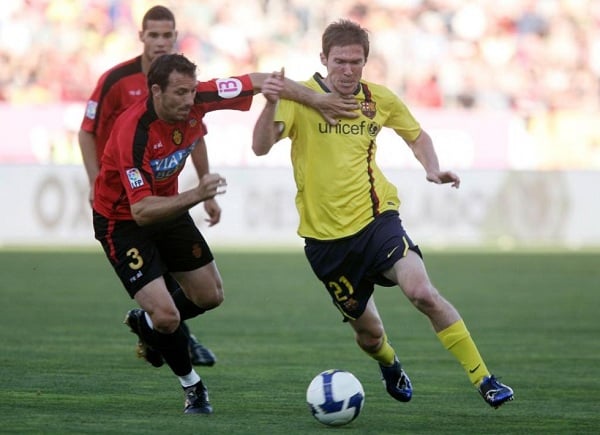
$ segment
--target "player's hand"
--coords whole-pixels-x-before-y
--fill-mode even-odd
[[[227,185],[226,179],[218,174],[214,173],[209,173],[202,176],[196,189],[197,189],[200,201],[205,201],[214,197],[225,193]]]
[[[262,93],[269,103],[277,103],[280,97],[280,93],[283,91],[284,87],[285,70],[282,67],[279,72],[275,72],[271,73],[269,77],[267,77],[263,83],[261,90]]]
[[[221,212],[221,208],[215,199],[213,198],[204,201],[204,208],[209,217],[204,220],[207,222],[209,227],[216,225],[220,222]]]
[[[339,118],[352,119],[357,118],[360,114],[356,111],[359,109],[359,105],[355,97],[351,96],[343,96],[333,93],[318,94],[315,104],[316,108],[330,125],[337,125],[339,121]]]
[[[451,186],[455,188],[459,188],[460,184],[460,180],[459,176],[455,173],[451,171],[439,171],[427,173],[426,177],[428,181],[438,184],[443,184],[452,183]]]

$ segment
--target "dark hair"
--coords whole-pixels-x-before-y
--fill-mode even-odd
[[[153,84],[158,84],[162,91],[163,91],[167,88],[170,74],[174,71],[196,78],[196,65],[188,59],[183,54],[164,54],[154,59],[150,66],[147,76],[147,82],[149,90]]]
[[[332,47],[335,46],[340,46],[340,47],[357,44],[362,46],[364,51],[365,60],[368,58],[370,45],[369,40],[368,31],[356,23],[346,19],[342,19],[329,25],[328,25],[322,36],[322,53],[327,58]]]
[[[156,21],[172,21],[175,28],[175,17],[171,10],[163,6],[158,5],[149,9],[144,15],[142,21],[142,30],[147,30],[147,23],[149,20]]]

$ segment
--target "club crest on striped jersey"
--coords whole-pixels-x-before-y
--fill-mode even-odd
[[[182,143],[183,139],[183,134],[181,130],[177,128],[177,129],[174,130],[172,134],[172,139],[175,144],[175,145],[179,145]]]

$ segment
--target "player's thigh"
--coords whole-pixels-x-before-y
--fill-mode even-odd
[[[432,286],[422,259],[415,251],[408,250],[406,255],[400,259],[396,261],[392,268],[384,272],[384,276],[397,284],[408,298],[412,300],[424,296],[423,294],[431,291],[435,291]]]
[[[196,269],[188,271],[173,272],[173,275],[180,284],[187,298],[199,306],[206,309],[212,308],[221,304],[224,298],[222,280],[215,262],[211,261],[210,263]]]
[[[151,282],[164,274],[164,267],[156,244],[148,231],[144,228],[139,226],[134,221],[111,221],[94,212],[94,219],[95,237],[102,245],[106,255],[123,285],[129,294],[133,298],[138,291]]]
[[[162,276],[148,283],[135,293],[134,298],[141,308],[145,310],[151,317],[154,323],[170,323],[179,321],[179,314],[172,297],[165,284]]]
[[[164,224],[157,239],[157,244],[162,258],[169,272],[173,273],[177,280],[176,272],[189,272],[204,267],[214,260],[212,253],[206,241],[188,213],[187,213],[165,224]],[[179,282],[183,287],[183,282]]]
[[[349,323],[356,333],[360,336],[367,336],[373,338],[380,338],[384,332],[383,323],[378,311],[373,297],[371,296],[368,301],[365,309],[361,316],[353,320],[349,320]]]

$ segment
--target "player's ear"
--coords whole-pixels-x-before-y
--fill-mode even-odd
[[[178,32],[176,29],[174,32],[174,41],[177,41],[178,36]]]
[[[326,56],[322,53],[320,53],[320,58],[322,65],[326,66],[327,64],[327,60]]]
[[[153,97],[157,97],[160,96],[161,92],[162,92],[160,87],[157,83],[151,85],[150,91]]]
[[[144,31],[143,30],[139,30],[141,31],[138,31],[138,37],[141,43],[142,42],[143,42]]]

